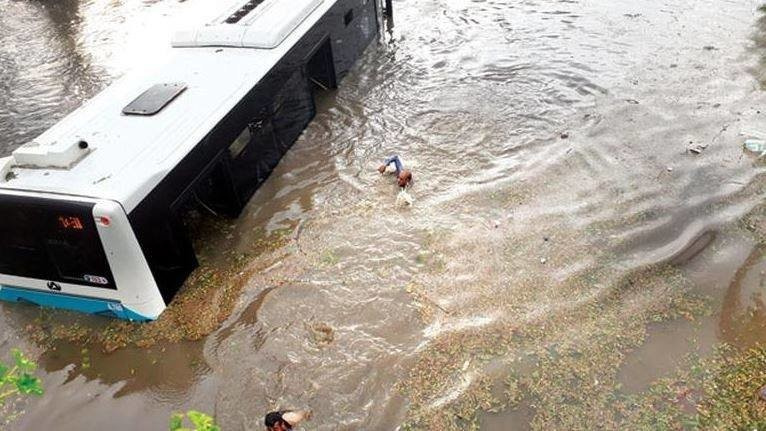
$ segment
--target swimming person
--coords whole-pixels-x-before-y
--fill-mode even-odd
[[[412,184],[412,173],[410,170],[404,169],[403,165],[398,155],[394,155],[384,160],[384,164],[379,167],[378,170],[383,175],[386,171],[387,167],[393,163],[395,167],[395,171],[397,179],[397,183],[400,188],[404,188]]]
[[[311,412],[299,411],[284,410],[282,411],[269,412],[264,419],[264,423],[268,431],[287,431],[292,430],[294,426],[296,426],[302,421],[309,418]]]

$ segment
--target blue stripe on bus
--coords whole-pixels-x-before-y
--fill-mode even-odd
[[[11,302],[29,303],[43,307],[64,309],[77,311],[90,314],[94,314],[134,321],[150,321],[154,319],[139,314],[122,305],[121,303],[115,301],[93,298],[88,298],[57,293],[51,293],[21,288],[0,285],[0,300]]]

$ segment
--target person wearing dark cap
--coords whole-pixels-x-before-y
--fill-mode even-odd
[[[286,431],[291,430],[301,422],[309,417],[310,413],[303,411],[296,411],[285,410],[270,412],[264,417],[264,423],[268,431]]]
[[[393,163],[395,168],[395,172],[397,179],[397,183],[400,188],[404,188],[410,185],[412,181],[412,173],[409,169],[404,169],[403,165],[398,155],[394,155],[384,160],[384,164],[379,167],[378,170],[381,174],[384,174],[389,165]]]

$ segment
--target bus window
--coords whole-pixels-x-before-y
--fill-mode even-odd
[[[87,241],[75,241],[63,239],[47,239],[47,250],[55,267],[60,277],[71,282],[79,282],[86,281],[100,285],[108,284],[108,279],[102,274],[94,273],[98,267],[98,262],[93,261],[92,256],[97,256],[89,246]]]
[[[8,275],[113,289],[115,288],[111,272],[92,214],[93,204],[58,200],[0,195],[0,244],[0,273]]]

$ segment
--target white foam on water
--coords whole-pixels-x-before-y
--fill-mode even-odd
[[[396,201],[396,206],[398,207],[409,206],[413,205],[414,201],[414,197],[405,190],[407,189],[402,188],[397,196]]]

